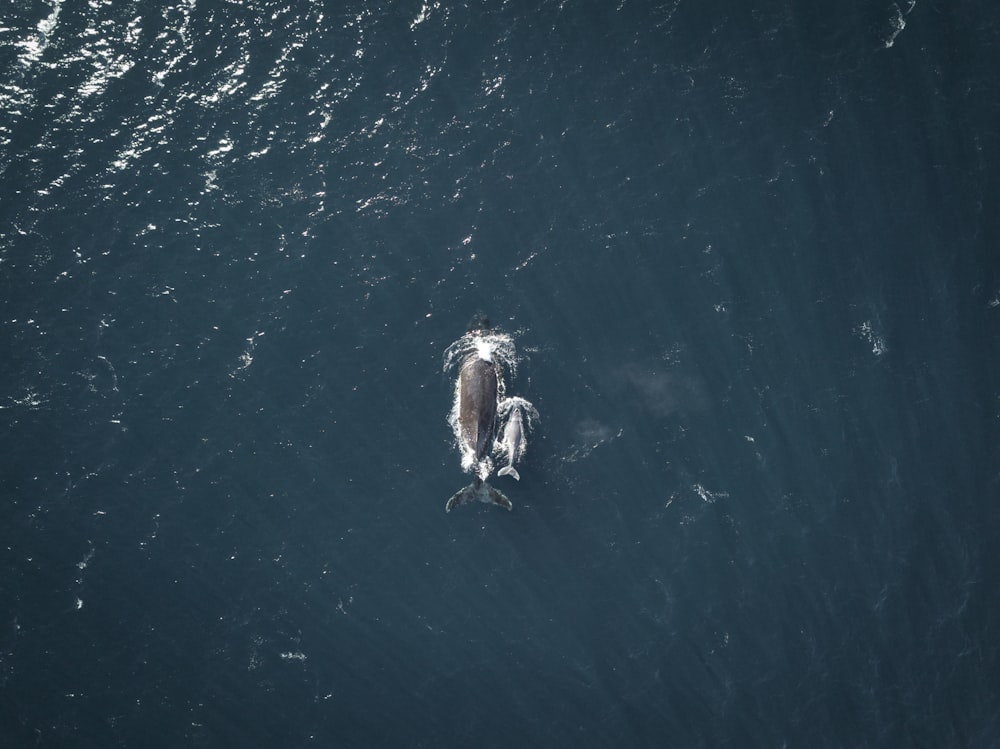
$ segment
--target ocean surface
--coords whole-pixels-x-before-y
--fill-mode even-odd
[[[0,747],[998,747],[1000,734],[1000,3],[876,0],[425,2],[14,0],[0,15]],[[447,420],[454,384],[442,357],[478,311],[515,340],[519,358],[507,392],[531,400],[541,413],[517,481],[491,478],[513,502],[513,512],[477,503],[444,513],[445,500],[467,483]]]

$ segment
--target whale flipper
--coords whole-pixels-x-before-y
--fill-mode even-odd
[[[505,476],[509,475],[516,480],[519,480],[519,474],[517,470],[512,466],[507,466],[500,469],[498,473],[499,476]]]
[[[450,512],[452,509],[475,499],[475,487],[470,485],[455,493],[447,502],[445,508],[446,512]]]
[[[510,511],[512,510],[512,503],[502,492],[484,483],[484,487],[487,491],[489,501]]]
[[[503,493],[484,482],[477,482],[462,489],[452,496],[445,505],[446,512],[450,512],[454,508],[472,501],[478,501],[488,504],[495,504],[508,510],[512,510],[512,503]]]

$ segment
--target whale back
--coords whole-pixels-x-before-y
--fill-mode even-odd
[[[518,459],[523,451],[523,443],[524,443],[522,411],[520,405],[514,405],[510,410],[502,441],[510,453],[510,457],[511,461]]]
[[[459,421],[462,438],[466,445],[475,454],[475,460],[479,461],[490,454],[495,431],[498,385],[496,368],[493,362],[471,355],[462,365],[459,377]]]

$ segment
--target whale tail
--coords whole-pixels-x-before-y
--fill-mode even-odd
[[[512,503],[503,493],[478,478],[473,484],[460,490],[450,498],[446,504],[445,511],[449,512],[454,508],[472,501],[478,501],[488,504],[494,504],[512,511]]]
[[[500,469],[498,473],[499,476],[504,476],[509,475],[516,480],[520,479],[518,471],[512,466],[507,466]]]

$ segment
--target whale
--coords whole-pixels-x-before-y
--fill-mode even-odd
[[[501,414],[506,415],[506,420],[502,434],[497,443],[497,450],[506,456],[507,465],[498,471],[498,476],[510,476],[517,481],[520,477],[515,465],[524,455],[527,448],[526,428],[524,422],[525,410],[529,415],[529,425],[532,418],[537,419],[537,411],[529,401],[515,396],[504,400],[498,407]]]
[[[498,403],[497,399],[498,387],[496,366],[492,360],[481,358],[489,352],[478,352],[473,356],[469,356],[461,366],[457,383],[459,406],[459,413],[458,417],[463,447],[473,454],[474,463],[478,466],[488,459],[492,451]]]
[[[478,501],[512,510],[512,503],[504,494],[487,483],[494,467],[492,455],[495,444],[497,411],[503,386],[502,373],[498,367],[496,346],[491,335],[488,320],[482,319],[448,350],[459,352],[461,359],[454,389],[454,398],[451,419],[462,456],[462,467],[474,475],[473,483],[455,493],[446,504],[446,512],[469,502]]]

